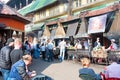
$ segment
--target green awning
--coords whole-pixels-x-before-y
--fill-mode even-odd
[[[23,8],[17,11],[21,14],[24,15],[25,15],[29,13],[37,10],[42,8],[55,2],[56,1],[58,0],[33,0],[33,2]]]
[[[32,30],[30,25],[29,27],[25,27],[25,32],[31,32]]]
[[[44,7],[53,3],[57,1],[58,0],[37,0],[36,3],[37,1],[37,5],[34,6],[36,6],[34,10],[35,11]],[[39,2],[38,3],[38,1],[39,1]]]
[[[37,1],[34,0],[33,2],[19,10],[18,11],[21,15],[25,15],[31,12],[35,9],[36,6],[34,5],[37,5]]]
[[[42,30],[44,27],[44,23],[39,23],[35,24],[31,27],[32,31],[35,30]]]

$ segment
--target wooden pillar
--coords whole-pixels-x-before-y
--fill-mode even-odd
[[[22,32],[22,42],[24,42],[24,32]]]

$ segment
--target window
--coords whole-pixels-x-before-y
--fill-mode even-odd
[[[76,7],[80,7],[81,5],[81,0],[75,0],[74,3],[74,5],[72,6]]]
[[[60,7],[53,7],[55,8],[51,8],[49,11],[49,16],[53,16],[59,14],[60,13],[59,8]]]
[[[98,0],[87,0],[87,3],[91,3],[96,1]]]
[[[46,11],[40,11],[39,14],[39,19],[47,17],[46,16]]]
[[[64,4],[64,11],[67,11],[68,7],[68,3]]]

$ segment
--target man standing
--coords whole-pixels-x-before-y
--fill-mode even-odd
[[[101,46],[100,39],[98,36],[94,44],[94,47],[100,47]]]
[[[22,57],[23,56],[23,52],[21,48],[22,48],[22,44],[21,39],[17,38],[16,38],[14,42],[14,49],[11,51],[10,56],[11,61],[12,65],[16,62],[20,60]]]
[[[64,59],[65,53],[66,41],[65,43],[64,39],[59,43],[60,51],[60,61],[63,61]]]
[[[48,56],[48,61],[53,61],[53,56],[54,56],[53,52],[54,44],[53,45],[52,40],[48,40],[48,44],[47,47],[49,51],[49,56],[48,54],[49,58]]]
[[[3,47],[0,52],[0,66],[1,70],[0,70],[2,73],[4,80],[8,80],[6,79],[8,78],[11,67],[10,53],[12,49],[12,47],[14,44],[14,40],[11,38],[10,37],[7,41],[6,46]]]

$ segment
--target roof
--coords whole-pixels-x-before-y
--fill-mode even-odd
[[[35,0],[33,2],[19,10],[18,11],[20,14],[25,15],[31,12],[35,9],[36,6],[34,6],[38,4],[37,3]]]
[[[36,11],[49,5],[57,1],[58,0],[34,0],[33,2],[23,8],[17,11],[21,14],[24,15],[25,15],[34,11]]]
[[[34,10],[35,11],[42,8],[47,6],[57,1],[58,0],[38,0],[35,2],[39,1]]]
[[[8,17],[12,16],[11,17],[20,21],[23,21],[21,22],[28,24],[26,23],[30,23],[30,20],[29,20],[20,14],[14,9],[13,9],[5,4],[1,2],[0,3],[0,14],[2,17],[6,17],[4,16]]]

